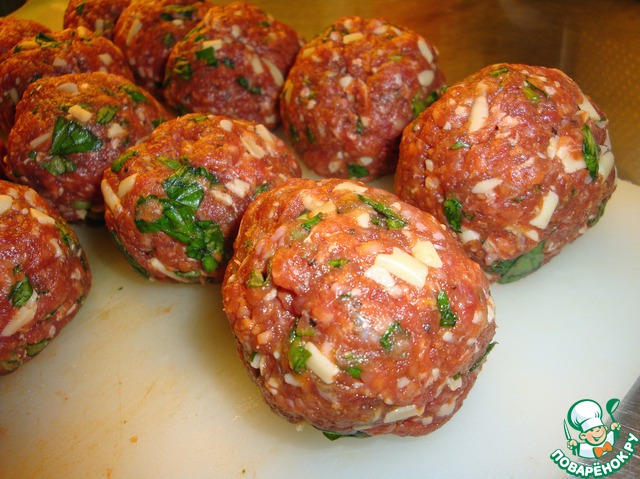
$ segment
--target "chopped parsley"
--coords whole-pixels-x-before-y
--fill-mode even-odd
[[[172,69],[172,73],[182,79],[186,81],[190,80],[192,76],[192,69],[190,64],[186,57],[180,55],[175,61]]]
[[[380,340],[380,345],[387,351],[391,351],[396,345],[399,340],[403,338],[406,338],[409,334],[402,326],[400,322],[393,322],[381,337]]]
[[[77,165],[66,157],[55,155],[57,156],[52,156],[50,160],[41,162],[42,166],[52,175],[57,176],[68,173],[71,173],[77,170]]]
[[[251,94],[257,95],[261,95],[262,94],[262,90],[260,86],[252,85],[251,85],[249,81],[246,77],[242,76],[237,76],[236,79],[237,84],[247,91]]]
[[[298,334],[297,329],[299,318],[297,318],[290,333],[289,340],[289,349],[288,354],[289,364],[294,373],[300,374],[306,370],[306,362],[311,357],[311,353],[304,347],[305,343],[304,343],[300,334]]]
[[[436,101],[439,97],[439,93],[434,90],[427,96],[423,98],[419,94],[414,97],[411,101],[412,111],[414,119],[418,117],[423,111]]]
[[[347,169],[349,178],[362,178],[368,176],[369,172],[366,167],[355,163],[347,163]]]
[[[111,172],[118,173],[121,169],[126,161],[138,154],[138,150],[128,150],[121,155],[112,162],[111,167]]]
[[[327,262],[331,267],[339,269],[349,262],[349,259],[340,258],[338,259],[331,259],[327,260]]]
[[[24,306],[33,294],[33,289],[27,277],[18,282],[13,285],[10,290],[8,297],[12,305],[18,308]]]
[[[592,180],[596,181],[598,177],[599,165],[599,149],[594,137],[588,125],[586,123],[582,128],[584,137],[582,149],[584,160]]]
[[[389,229],[401,229],[405,227],[408,223],[402,218],[391,208],[383,203],[369,198],[359,194],[358,197],[359,199],[371,207],[376,211],[381,214],[385,217],[384,222]]]
[[[99,150],[103,145],[102,141],[88,129],[73,120],[69,120],[62,116],[58,116],[53,131],[52,136],[51,155],[65,155]]]
[[[468,148],[471,146],[465,142],[458,140],[448,149],[453,150],[455,150],[463,148]]]
[[[218,67],[218,59],[216,55],[215,51],[213,47],[208,47],[201,50],[196,51],[195,54],[196,59],[203,61],[208,66]]]
[[[449,299],[447,293],[444,291],[440,291],[438,294],[436,299],[437,303],[437,307],[440,314],[440,325],[447,328],[455,326],[458,319],[459,319],[457,315],[451,310]]]
[[[462,206],[460,202],[453,198],[447,198],[443,203],[443,210],[449,224],[451,228],[455,231],[459,233],[461,232],[462,211]]]
[[[114,120],[119,109],[119,107],[115,105],[108,105],[99,109],[96,115],[96,120],[98,124],[105,125],[109,123]]]
[[[489,272],[500,275],[498,282],[502,284],[513,282],[522,278],[532,273],[541,267],[544,259],[544,253],[543,251],[545,242],[541,241],[532,249],[520,256],[514,259],[498,261],[492,264],[488,269]]]
[[[125,92],[131,99],[135,105],[142,103],[149,104],[150,102],[146,96],[138,87],[133,84],[123,84],[119,89]]]
[[[544,98],[548,98],[547,93],[533,84],[527,79],[523,87],[523,91],[525,95],[532,103],[537,104],[540,100]]]

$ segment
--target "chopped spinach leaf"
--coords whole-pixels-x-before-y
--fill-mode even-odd
[[[444,291],[440,291],[437,296],[437,307],[440,314],[440,325],[443,327],[451,327],[455,326],[458,319],[459,319],[457,315],[451,310],[449,299],[447,293]]]
[[[493,263],[488,269],[489,272],[500,275],[498,282],[504,284],[518,280],[532,273],[541,267],[544,257],[543,251],[545,242],[541,241],[532,249],[517,258],[509,260],[504,260]]]
[[[218,60],[215,51],[213,47],[208,47],[201,50],[196,51],[195,54],[196,59],[204,61],[207,66],[211,66],[216,67],[218,66]]]
[[[98,124],[104,125],[109,123],[114,120],[119,109],[119,107],[115,105],[108,105],[99,109],[96,115],[96,120]]]
[[[35,42],[42,48],[55,48],[59,46],[62,42],[57,41],[51,36],[47,34],[42,32],[38,32],[35,36]]]
[[[399,339],[408,336],[409,333],[405,330],[403,328],[399,321],[390,325],[380,339],[380,343],[383,348],[387,351],[391,351],[395,346]]]
[[[489,353],[490,353],[497,343],[498,342],[491,342],[488,346],[483,354],[475,364],[470,368],[468,372],[470,373],[472,372],[482,365]]]
[[[523,87],[523,91],[525,95],[532,103],[537,104],[540,100],[544,98],[548,98],[547,93],[533,84],[527,79]]]
[[[489,75],[493,77],[497,77],[501,75],[505,74],[509,72],[509,70],[508,68],[503,66],[503,67],[498,68],[489,72]]]
[[[468,148],[471,146],[465,142],[458,140],[448,149],[453,150],[455,150],[463,148]]]
[[[27,356],[32,357],[36,356],[38,354],[48,345],[52,338],[46,338],[34,344],[28,344],[25,348]]]
[[[586,123],[582,128],[584,137],[582,149],[584,160],[592,180],[596,181],[598,177],[599,165],[599,149],[594,137],[588,125]]]
[[[135,105],[142,103],[149,104],[150,102],[146,95],[134,84],[125,84],[120,87],[120,90],[124,91],[131,99]]]
[[[462,206],[460,202],[453,198],[447,198],[443,203],[443,210],[449,224],[452,229],[457,232],[461,232]]]
[[[77,165],[73,162],[67,158],[63,156],[52,156],[50,161],[42,161],[42,166],[51,174],[55,176],[61,175],[67,173],[71,173],[77,170]]]
[[[310,144],[314,144],[315,140],[315,138],[311,129],[307,126],[306,130],[305,128],[305,133],[308,140]]]
[[[259,95],[262,94],[262,90],[260,86],[252,85],[251,86],[249,81],[246,77],[242,76],[238,76],[237,78],[236,76],[236,81],[242,88],[246,90],[250,93],[255,95]]]
[[[331,259],[327,260],[327,263],[332,267],[339,269],[349,262],[349,260],[344,258],[340,258],[338,259]]]
[[[419,94],[414,97],[411,101],[412,111],[414,119],[418,117],[423,111],[436,101],[439,97],[439,93],[434,90],[427,96],[423,98]]]
[[[103,146],[103,142],[89,130],[72,120],[69,120],[62,116],[58,116],[53,131],[52,136],[51,155],[65,155],[99,150]]]
[[[355,163],[347,163],[347,169],[349,178],[362,178],[368,176],[369,172],[366,167]]]
[[[323,219],[323,215],[320,211],[320,213],[318,213],[313,217],[308,219],[302,223],[302,227],[306,230],[309,231],[317,224]]]
[[[190,64],[187,58],[183,56],[181,56],[176,59],[172,69],[172,73],[177,76],[186,81],[190,80],[192,76],[192,69]]]
[[[117,173],[121,170],[125,162],[138,154],[138,150],[128,150],[114,160],[111,166],[111,172]]]
[[[345,437],[366,438],[371,436],[363,431],[357,431],[353,433],[340,433],[329,431],[322,430],[323,435],[328,439],[332,441]]]
[[[290,345],[289,346],[288,356],[290,367],[296,374],[300,374],[306,370],[306,362],[311,357],[311,353],[304,347],[304,343],[297,331],[297,327],[299,319],[297,317],[289,336]]]
[[[14,284],[10,289],[8,297],[12,305],[18,308],[24,306],[33,294],[33,289],[29,279],[26,277],[20,281]]]
[[[358,198],[365,203],[370,206],[376,211],[381,214],[386,218],[384,222],[389,229],[401,229],[409,224],[402,218],[391,208],[383,203],[369,198],[359,194]]]
[[[150,273],[140,265],[138,261],[131,255],[122,242],[118,235],[113,231],[112,235],[115,244],[118,249],[123,255],[127,261],[134,269],[136,271],[149,280],[150,276]]]

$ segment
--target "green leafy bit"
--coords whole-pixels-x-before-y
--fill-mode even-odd
[[[463,210],[460,202],[453,198],[447,198],[443,203],[443,210],[449,224],[452,229],[457,232],[461,232],[461,228],[462,214]]]
[[[419,94],[414,97],[411,101],[412,111],[414,119],[418,117],[423,111],[436,101],[439,97],[439,93],[434,90],[427,96],[423,98]]]
[[[96,115],[96,120],[98,124],[104,125],[109,123],[114,120],[119,109],[119,107],[115,105],[108,105],[99,109]]]
[[[364,127],[360,117],[358,116],[356,119],[356,134],[360,136],[362,136]]]
[[[470,368],[468,372],[470,373],[472,372],[482,365],[486,359],[489,353],[490,353],[497,343],[498,342],[491,342],[488,346],[483,354],[475,364]]]
[[[73,162],[67,158],[63,156],[52,156],[51,160],[41,162],[42,166],[51,174],[55,176],[61,175],[66,173],[70,173],[76,171],[77,165]]]
[[[32,357],[36,356],[38,354],[48,345],[52,338],[46,338],[34,344],[28,344],[25,348],[27,356]]]
[[[38,32],[35,36],[35,42],[42,48],[55,48],[59,46],[62,42],[57,41],[51,36],[47,34],[42,32]]]
[[[187,58],[183,56],[179,56],[175,61],[172,69],[172,73],[182,79],[186,81],[190,80],[192,76],[192,69],[190,64]]]
[[[111,172],[117,173],[121,170],[124,164],[127,161],[138,154],[138,150],[128,150],[121,155],[112,162],[111,167]]]
[[[458,319],[459,319],[457,315],[452,311],[447,293],[444,291],[440,291],[437,296],[437,307],[440,314],[440,325],[447,328],[455,326]]]
[[[599,165],[599,149],[594,137],[588,125],[586,123],[582,128],[584,137],[582,149],[584,160],[592,180],[596,181],[598,177]]]
[[[170,157],[166,156],[159,156],[155,158],[158,161],[169,168],[174,171],[178,171],[183,165],[182,163]]]
[[[222,59],[222,64],[231,69],[234,69],[235,65],[233,60],[227,57],[226,57]]]
[[[12,305],[19,308],[25,305],[33,293],[33,289],[27,276],[20,281],[14,284],[10,289],[8,297]]]
[[[165,32],[162,37],[161,42],[165,47],[168,51],[169,50],[175,45],[176,41],[175,37],[174,36],[171,32]]]
[[[509,260],[504,260],[493,263],[488,269],[489,272],[500,275],[498,282],[502,284],[509,283],[520,279],[532,273],[541,267],[544,257],[543,251],[545,242],[541,241],[532,249],[517,258]]]
[[[311,129],[307,126],[306,130],[305,128],[305,133],[308,140],[310,144],[314,144],[315,140],[315,138]]]
[[[320,211],[320,213],[318,213],[314,216],[306,220],[302,223],[302,227],[306,230],[309,231],[317,224],[323,219],[323,215]]]
[[[468,148],[471,146],[465,142],[458,140],[448,149],[453,150],[455,150],[463,148]]]
[[[366,167],[355,163],[347,163],[347,168],[348,174],[350,178],[362,178],[368,176],[369,172]]]
[[[216,67],[218,66],[218,59],[216,55],[215,51],[213,47],[208,47],[201,50],[196,51],[195,54],[196,59],[204,61],[207,66],[211,66]]]
[[[387,351],[391,351],[395,346],[400,339],[405,338],[410,334],[404,329],[399,321],[390,325],[380,339],[380,343],[383,348]]]
[[[74,8],[77,15],[83,15],[85,6],[86,6],[86,2],[83,2],[79,4]]]
[[[164,117],[160,117],[162,118],[152,119],[151,122],[153,127],[156,128],[161,124],[167,121],[168,120]]]
[[[253,198],[255,198],[260,194],[264,192],[269,190],[272,186],[267,182],[268,183],[263,183],[263,184],[256,187],[253,194]]]
[[[135,105],[142,103],[149,104],[150,102],[146,95],[136,86],[133,84],[125,84],[121,86],[120,85],[120,89],[126,93],[131,99]]]
[[[260,288],[266,286],[269,282],[269,275],[265,278],[262,271],[258,269],[253,269],[250,274],[245,284],[248,288]]]
[[[112,232],[112,236],[116,245],[118,249],[123,255],[127,261],[134,269],[136,271],[149,280],[150,276],[150,273],[140,265],[138,261],[131,255],[122,242],[118,235],[114,232]]]
[[[596,215],[591,218],[587,221],[587,227],[591,227],[598,223],[599,219],[600,220],[604,213],[607,202],[607,200],[605,200],[600,203]]]
[[[391,208],[383,203],[369,198],[359,194],[358,198],[365,203],[370,206],[376,211],[384,216],[386,225],[390,229],[401,229],[405,227],[408,223],[402,218]]]
[[[352,433],[348,433],[344,434],[335,432],[322,430],[323,435],[328,439],[332,441],[342,438],[346,437],[365,438],[370,437],[370,435],[363,431],[357,431]]]
[[[298,132],[293,125],[290,125],[288,131],[290,140],[294,143],[298,141],[299,139],[299,134]]]
[[[548,98],[547,93],[533,84],[527,79],[523,87],[523,91],[525,95],[529,100],[535,104],[537,104],[540,100],[544,98]]]
[[[250,93],[255,95],[259,95],[262,94],[262,90],[260,86],[255,85],[251,85],[249,81],[246,77],[242,76],[238,76],[237,78],[236,76],[236,82],[244,89]]]
[[[300,374],[306,370],[306,362],[311,357],[311,353],[304,347],[304,342],[299,334],[298,335],[297,328],[299,318],[297,318],[291,331],[289,338],[290,342],[288,354],[289,363],[291,368],[296,374]]]
[[[489,72],[489,75],[493,77],[497,77],[501,75],[505,74],[509,72],[509,70],[508,68],[503,66]]]
[[[52,135],[52,144],[50,153],[53,155],[65,155],[99,150],[103,146],[103,142],[89,130],[72,120],[67,119],[63,116],[59,116],[55,123]]]
[[[193,5],[188,5],[172,4],[164,6],[160,15],[161,18],[166,21],[171,21],[177,19],[181,19],[192,20],[194,14],[197,10],[197,6]]]
[[[340,258],[338,259],[331,259],[327,260],[327,262],[331,267],[339,269],[349,262],[349,260],[344,258]]]
[[[163,232],[175,239],[187,245],[186,253],[189,258],[200,260],[205,271],[211,272],[219,265],[224,246],[224,238],[219,225],[211,220],[195,221],[195,214],[204,196],[204,190],[196,178],[203,178],[211,184],[217,184],[217,178],[203,168],[197,168],[190,165],[184,165],[176,173],[164,180],[162,186],[168,197],[158,197],[154,195],[139,198],[136,207],[136,215],[135,222],[138,230],[144,233],[152,233]],[[157,205],[162,212],[162,216],[154,221],[147,221],[138,217],[138,211],[144,211],[150,202],[152,210]]]

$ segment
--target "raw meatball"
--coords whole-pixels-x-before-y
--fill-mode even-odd
[[[53,205],[67,221],[103,220],[104,206],[100,185],[104,170],[130,146],[143,141],[157,125],[166,120],[168,113],[152,96],[127,79],[117,75],[94,72],[65,75],[40,79],[29,86],[17,106],[15,124],[10,133],[5,168],[8,178],[31,186]]]
[[[281,111],[284,130],[293,147],[307,166],[321,176],[357,178],[366,181],[392,172],[397,163],[399,139],[405,126],[417,116],[428,104],[436,99],[445,78],[437,65],[437,51],[419,35],[379,19],[364,19],[357,17],[343,17],[303,48],[289,74],[281,97]]]
[[[105,220],[118,245],[135,269],[147,277],[173,282],[194,282],[221,281],[242,214],[255,196],[282,183],[288,178],[301,175],[300,169],[293,155],[282,141],[270,133],[264,126],[220,116],[189,114],[163,124],[143,143],[128,150],[105,171],[102,189],[106,203]]]
[[[222,288],[223,305],[231,324],[241,358],[268,403],[276,413],[293,422],[305,421],[332,437],[343,435],[424,435],[442,426],[460,407],[478,375],[479,368],[490,349],[495,328],[493,303],[486,278],[477,264],[467,258],[457,241],[431,215],[403,202],[390,193],[352,180],[329,179],[318,182],[295,179],[258,197],[245,212]]]
[[[74,28],[82,26],[94,31],[98,34],[112,40],[114,27],[121,13],[131,2],[131,0],[70,0],[64,13],[63,18],[63,28]]]
[[[7,135],[13,124],[16,105],[29,84],[40,78],[73,73],[99,71],[117,74],[132,78],[131,74],[119,49],[106,38],[97,36],[82,26],[75,29],[67,29],[49,34],[39,33],[32,38],[23,40],[14,47],[12,51],[0,64],[0,127]]]
[[[201,0],[143,0],[134,2],[122,11],[114,30],[114,41],[122,50],[139,84],[158,97],[162,97],[166,62],[172,48],[180,40],[200,21],[212,4]]]
[[[455,231],[467,252],[494,281],[512,282],[534,271],[583,233],[598,220],[615,188],[615,170],[606,117],[569,77],[555,69],[514,64],[495,64],[487,67],[448,89],[444,95],[404,131],[394,189],[401,198],[433,214]]]
[[[6,17],[0,17],[0,59],[12,49],[18,43],[25,37],[32,37],[38,33],[50,33],[51,29],[33,20],[8,16]]]
[[[288,71],[302,43],[301,39],[295,30],[249,3],[235,2],[225,6],[213,7],[204,18],[171,52],[167,65],[165,95],[169,104],[178,112],[194,111],[221,114],[260,123],[271,129],[275,128],[279,122],[278,98]]]
[[[39,353],[78,312],[90,290],[92,277],[85,254],[74,232],[49,204],[32,189],[0,180],[0,375],[9,373]]]

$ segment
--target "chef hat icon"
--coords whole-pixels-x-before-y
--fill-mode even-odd
[[[567,418],[569,422],[574,429],[586,432],[594,427],[603,426],[602,417],[602,409],[598,403],[592,400],[586,399],[577,402],[572,405],[568,413]]]

